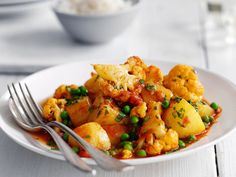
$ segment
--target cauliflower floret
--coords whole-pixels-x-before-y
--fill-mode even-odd
[[[147,66],[143,61],[143,60],[138,57],[134,56],[129,58],[128,58],[124,65],[128,70],[131,74],[136,76],[140,79],[144,79],[145,81],[146,77],[146,73],[145,71],[147,67]]]
[[[172,129],[169,129],[167,133],[160,139],[160,142],[163,146],[163,151],[165,152],[169,151],[173,149],[176,149],[178,146],[178,139],[179,141],[178,133]]]
[[[161,104],[160,102],[150,101],[148,105],[148,110],[146,116],[144,120],[144,122],[140,130],[140,136],[145,135],[143,134],[151,133],[155,135],[155,137],[159,138],[165,135],[166,134],[166,130],[164,121],[161,120],[162,108]]]
[[[163,111],[162,110],[161,102],[150,101],[148,104],[148,110],[147,115],[152,118],[154,118],[161,119],[161,115]]]
[[[142,118],[143,118],[147,115],[146,114],[147,107],[145,102],[142,102],[141,104],[137,106],[132,108],[130,115],[132,116],[136,116]]]
[[[165,135],[166,133],[165,123],[160,119],[159,118],[151,117],[145,117],[149,120],[145,120],[144,124],[143,125],[140,130],[140,136],[142,136],[146,134],[151,134],[155,135],[155,137],[159,138]]]
[[[156,140],[151,144],[147,144],[145,149],[147,153],[147,154],[152,155],[156,155],[161,154],[163,147],[163,145],[159,142],[161,141]]]
[[[167,132],[164,121],[161,120],[161,116],[162,112],[161,102],[157,102],[151,101],[148,105],[148,109],[146,117],[144,122],[140,130],[139,137],[140,137],[137,142],[137,146],[136,149],[139,149],[144,148],[149,155],[156,155],[162,153],[160,152],[165,152],[169,151],[178,147],[178,136],[177,132],[171,129],[170,128]]]
[[[98,75],[93,73],[92,74],[92,78],[88,80],[85,84],[86,87],[89,91],[89,95],[92,99],[93,100],[101,96],[107,96],[115,99],[119,101],[126,102],[130,101],[133,104],[133,102],[138,102],[134,105],[138,105],[142,100],[139,96],[142,90],[142,86],[139,84],[135,84],[134,88],[132,91],[124,90],[124,88],[117,88],[117,86],[113,83],[104,79]],[[139,99],[139,101],[136,100]]]
[[[138,66],[144,69],[148,68],[147,67],[147,66],[142,59],[136,56],[131,56],[133,57],[129,57],[125,63],[126,66],[128,66],[130,71],[132,71],[132,69],[134,66]]]
[[[42,113],[43,111],[43,117],[48,120],[50,121],[55,120],[61,122],[61,118],[60,116],[61,112],[64,108],[66,103],[66,100],[62,99],[49,98],[45,103],[44,102]]]
[[[123,149],[121,153],[123,159],[127,159],[132,157],[133,155],[132,151],[125,149]]]
[[[157,82],[162,83],[163,79],[163,75],[162,71],[157,67],[152,65],[150,66],[146,69],[146,82],[159,83]]]
[[[177,65],[173,68],[171,70],[167,76],[165,76],[164,81],[164,86],[170,89],[174,94],[175,95],[182,97],[187,100],[190,100],[194,102],[201,100],[202,97],[204,92],[204,89],[202,85],[198,79],[198,77],[195,71],[191,66],[184,65],[178,64],[180,65]]]
[[[141,149],[141,148],[145,149],[148,155],[156,155],[160,154],[164,152],[167,152],[174,149],[178,148],[178,140],[179,140],[177,132],[171,129],[169,129],[165,135],[158,139],[158,138],[153,135],[155,134],[149,134],[151,133],[146,134],[139,139],[138,142],[137,149]]]
[[[137,83],[138,79],[135,75],[132,75],[128,73],[128,69],[121,65],[104,65],[98,64],[93,66],[98,75],[104,79],[105,80],[114,82],[116,87],[122,88],[125,90],[130,89],[128,90],[133,90],[134,88],[135,83]]]

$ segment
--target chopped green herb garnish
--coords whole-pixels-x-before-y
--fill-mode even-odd
[[[67,142],[69,138],[69,135],[66,131],[63,135],[63,139]]]
[[[193,103],[192,101],[188,101],[195,109],[198,113],[198,107],[197,103]]]
[[[48,146],[55,147],[56,145],[54,141],[55,140],[49,139],[51,140],[48,140],[47,144]]]
[[[184,117],[185,113],[185,109],[183,108],[181,108],[177,111],[176,112],[178,117],[182,119]]]
[[[80,152],[80,148],[78,147],[72,147],[72,149],[75,153],[79,153]]]
[[[144,117],[143,122],[143,123],[147,122],[150,118],[151,117],[148,116]]]
[[[196,141],[195,140],[197,139],[195,135],[191,135],[187,138],[188,142]]]
[[[142,79],[140,79],[139,82],[140,84],[144,84],[146,82]]]
[[[107,155],[110,156],[110,152],[105,150],[103,151],[104,153],[105,154]]]
[[[180,141],[179,139],[178,144],[180,148],[184,148],[186,146],[184,142],[181,140]]]
[[[90,135],[86,135],[85,138],[88,139],[92,137]]]
[[[184,126],[181,122],[177,122],[179,126],[184,127]]]
[[[182,100],[182,97],[177,96],[173,99],[178,103]]]
[[[119,113],[115,119],[115,121],[119,122],[125,117],[127,116],[122,112],[119,112]]]
[[[80,85],[79,89],[82,96],[84,96],[88,95],[88,90],[85,88],[87,87],[81,86]]]
[[[91,105],[88,109],[89,112],[91,113],[93,111],[93,107]]]
[[[102,111],[100,109],[97,114],[97,117],[99,117]]]
[[[156,85],[147,84],[145,88],[149,91],[156,91],[157,90]]]

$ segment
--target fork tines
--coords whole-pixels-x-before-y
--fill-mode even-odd
[[[26,84],[25,83],[23,87],[22,84],[18,82],[19,83],[14,84],[12,83],[10,87],[8,84],[8,90],[10,94],[10,96],[17,109],[25,123],[30,124],[28,123],[36,125],[42,123],[43,123],[43,121],[41,117],[41,111],[40,109],[35,102]]]

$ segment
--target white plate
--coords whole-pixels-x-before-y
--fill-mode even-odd
[[[205,88],[205,97],[210,101],[214,101],[218,103],[222,106],[223,110],[222,116],[219,118],[217,123],[213,126],[208,135],[192,145],[186,148],[176,152],[159,156],[147,158],[125,160],[126,162],[134,165],[150,163],[163,161],[185,156],[198,150],[205,148],[218,142],[228,135],[236,126],[236,121],[235,117],[236,113],[235,103],[236,93],[236,86],[226,79],[218,75],[202,69],[196,68],[201,81]],[[96,60],[92,61],[86,61],[74,63],[53,67],[34,74],[20,81],[27,83],[33,95],[38,102],[40,102],[54,93],[55,88],[62,84],[83,84],[90,76],[92,69],[91,63],[111,63],[110,61],[102,60]],[[16,125],[12,117],[8,107],[8,102],[9,94],[5,92],[0,101],[0,125],[3,131],[11,138],[18,143],[26,148],[43,155],[57,159],[64,160],[63,156],[59,153],[55,153],[41,149],[34,145],[33,141],[28,139],[29,134]],[[153,64],[159,66],[164,73],[167,73],[174,64],[172,63],[157,61],[144,61],[148,64]],[[84,159],[90,164],[94,164],[93,159]],[[122,63],[125,61],[113,61],[113,63]]]

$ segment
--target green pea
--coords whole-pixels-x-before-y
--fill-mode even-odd
[[[169,100],[165,99],[164,100],[162,103],[162,107],[165,109],[167,109],[168,108],[170,104]]]
[[[139,118],[136,116],[131,116],[130,118],[130,122],[133,124],[137,124],[139,122]]]
[[[81,94],[81,95],[86,96],[88,94],[88,90],[83,86],[81,86],[79,87]]]
[[[195,135],[191,135],[188,137],[188,141],[191,142],[196,140],[196,136]]]
[[[119,144],[123,147],[126,145],[124,144],[128,144],[132,146],[132,142],[128,141],[124,141]]]
[[[81,91],[78,87],[77,89],[70,89],[70,93],[74,96],[80,96],[81,95]]]
[[[132,151],[133,149],[132,145],[128,144],[125,144],[124,146],[124,150],[125,149]]]
[[[142,157],[146,157],[147,155],[146,151],[142,149],[140,151],[139,149],[136,153],[137,156]]]
[[[69,138],[69,135],[66,131],[63,135],[63,139],[67,142]]]
[[[127,106],[124,106],[122,110],[125,114],[129,114],[131,110],[131,109],[129,105],[125,105]]]
[[[185,147],[185,143],[181,140],[180,141],[179,139],[178,144],[180,148],[184,148]]]
[[[79,147],[72,147],[72,149],[75,153],[79,153],[80,150]]]
[[[212,102],[210,106],[216,111],[218,108],[219,107],[217,103],[213,102]]]
[[[208,123],[206,124],[210,123],[210,121],[209,116],[206,116],[202,117],[203,122]]]
[[[60,115],[61,118],[65,120],[68,120],[69,119],[69,115],[67,111],[62,111]]]
[[[128,140],[130,136],[128,135],[130,134],[124,133],[123,133],[120,138],[122,141]]]

